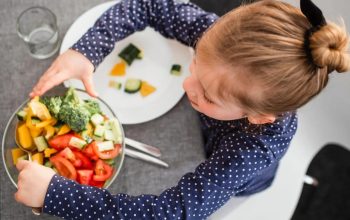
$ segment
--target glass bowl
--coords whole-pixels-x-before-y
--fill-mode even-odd
[[[29,101],[29,98],[19,106],[11,116],[7,124],[3,135],[2,146],[2,158],[5,169],[12,183],[17,187],[18,175],[18,171],[15,166],[13,162],[11,150],[17,147],[15,140],[16,125],[18,121],[16,114],[17,112],[25,107]],[[118,120],[122,136],[121,153],[114,159],[113,172],[112,176],[105,182],[103,188],[107,188],[111,185],[118,175],[121,169],[124,160],[125,152],[125,138],[123,129],[121,124],[113,111],[106,102],[99,98],[93,98],[88,95],[84,90],[76,89],[77,94],[83,99],[92,99],[96,100],[99,104],[102,112],[103,113],[110,118],[114,117]],[[61,92],[57,92],[49,95],[64,95],[66,91],[66,90]]]

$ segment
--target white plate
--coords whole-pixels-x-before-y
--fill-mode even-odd
[[[191,59],[191,49],[174,40],[167,39],[150,28],[146,28],[144,31],[135,33],[123,40],[118,42],[113,50],[98,67],[94,75],[94,83],[97,91],[102,99],[107,102],[117,115],[122,124],[133,124],[145,122],[156,118],[164,114],[172,108],[180,100],[184,93],[182,86],[182,82],[189,74],[189,66]],[[97,6],[82,14],[71,26],[67,32],[62,42],[60,53],[62,53],[72,46],[95,22],[104,12],[118,1],[112,1]],[[131,42],[144,51],[144,55],[143,59],[134,61],[130,67],[127,67],[127,75],[120,77],[110,76],[109,73],[113,66],[120,61],[118,54],[118,53]],[[146,81],[157,88],[155,92],[146,97],[142,97],[139,93],[133,94],[128,94],[123,91],[125,79],[131,77],[138,78]],[[171,65],[176,63],[180,64],[183,70],[181,76],[175,76],[170,74]],[[84,89],[82,82],[78,80],[69,80],[63,83],[66,86],[72,86],[77,88]],[[107,87],[110,80],[119,81],[123,83],[123,88],[119,90]]]

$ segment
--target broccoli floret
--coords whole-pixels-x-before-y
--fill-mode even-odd
[[[44,104],[46,104],[45,105],[53,116],[56,118],[58,118],[58,114],[59,114],[62,102],[62,97],[58,96],[54,96],[52,97],[44,97],[40,98],[40,102]]]
[[[86,127],[90,119],[90,114],[88,110],[81,105],[76,104],[68,102],[64,102],[61,107],[59,114],[59,119],[64,122],[74,131],[79,132],[86,129]]]
[[[101,113],[101,110],[99,105],[97,101],[93,100],[85,100],[84,103],[84,107],[89,111],[90,115],[91,116],[97,113]]]
[[[69,103],[78,104],[76,105],[82,104],[84,103],[82,99],[77,95],[74,88],[72,87],[70,87],[66,93],[63,99],[63,103]]]
[[[74,131],[79,132],[85,130],[88,123],[92,115],[96,113],[102,113],[98,103],[94,100],[82,100],[76,93],[73,87],[69,88],[64,97],[57,96],[49,97],[44,97],[39,100],[44,104],[45,104],[54,117],[65,123]]]

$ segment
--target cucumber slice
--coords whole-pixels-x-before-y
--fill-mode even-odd
[[[37,148],[38,152],[42,152],[43,151],[47,148],[48,148],[48,145],[44,136],[39,136],[34,138],[34,142]]]
[[[96,141],[100,142],[104,141],[104,137],[100,137],[93,135],[92,139]]]
[[[110,141],[114,141],[115,138],[113,133],[112,130],[105,130],[104,135],[104,139]]]
[[[104,126],[100,125],[97,125],[95,128],[94,132],[94,136],[101,137],[103,137],[105,130]]]
[[[175,65],[172,65],[171,70],[172,71],[170,71],[172,75],[180,76],[181,75],[181,71],[182,69],[181,65],[177,64],[173,64]]]
[[[53,167],[53,165],[50,161],[46,161],[48,162],[45,162],[44,166],[51,168]]]
[[[113,166],[115,163],[115,159],[108,159],[106,160],[103,161],[111,166]]]
[[[142,51],[134,45],[130,43],[130,44],[121,51],[118,55],[121,58],[130,66],[135,59],[141,59],[143,56]]]
[[[113,141],[104,141],[106,142],[97,143],[98,150],[101,152],[105,151],[114,150],[114,146]]]
[[[33,125],[37,124],[41,122],[41,120],[37,118],[32,118],[31,121]]]
[[[17,158],[17,163],[21,160],[28,160],[28,154],[24,155],[20,157]]]
[[[104,120],[104,118],[101,114],[95,113],[97,114],[92,115],[91,119],[90,119],[92,123],[96,126],[102,124]]]
[[[141,89],[142,81],[139,79],[130,78],[126,80],[125,85],[124,91],[128,93],[134,93],[138,92]]]
[[[81,135],[81,136],[88,144],[92,142],[93,140],[89,135],[87,130],[85,130],[79,134]]]
[[[22,121],[26,120],[27,112],[26,112],[22,110],[18,112],[17,113],[17,118],[21,121]]]
[[[121,144],[122,142],[122,133],[120,127],[120,125],[117,119],[115,118],[111,118],[109,122],[111,129],[113,133],[113,140],[115,144]]]
[[[73,136],[69,142],[69,146],[76,147],[74,148],[82,149],[87,143],[87,142],[81,139],[74,137]]]

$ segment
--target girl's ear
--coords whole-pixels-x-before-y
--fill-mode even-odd
[[[257,115],[249,116],[247,117],[250,123],[255,124],[261,124],[272,123],[276,120],[276,116],[271,114],[267,115]]]

